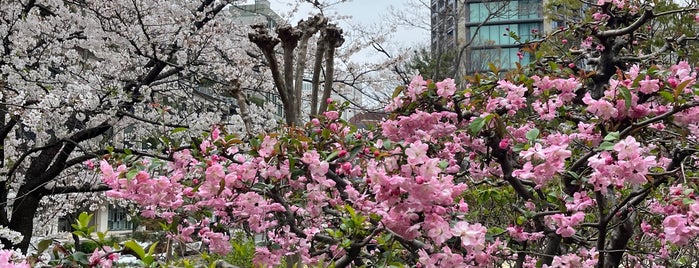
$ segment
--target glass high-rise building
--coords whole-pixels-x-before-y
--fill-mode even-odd
[[[535,39],[535,35],[544,30],[543,0],[511,0],[503,1],[481,0],[431,0],[432,29],[432,51],[434,55],[452,50],[456,53],[461,53],[460,73],[471,73],[489,69],[488,66],[490,62],[502,69],[511,69],[515,67],[517,62],[525,65],[530,62],[532,56],[520,52],[520,46],[522,42]],[[514,33],[520,40],[514,39],[510,33]]]

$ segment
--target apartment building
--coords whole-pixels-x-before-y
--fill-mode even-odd
[[[431,45],[433,55],[452,51],[457,54],[461,53],[460,74],[464,74],[487,70],[490,63],[502,69],[510,69],[515,67],[518,62],[524,65],[532,60],[533,56],[520,52],[520,47],[523,42],[535,39],[536,35],[546,31],[543,9],[544,0],[512,0],[500,1],[478,0],[431,0]]]

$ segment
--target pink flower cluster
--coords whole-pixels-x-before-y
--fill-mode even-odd
[[[23,256],[16,256],[19,255],[15,251],[2,249],[4,250],[0,250],[0,267],[13,268],[30,268],[30,266],[24,258]]]
[[[687,245],[693,239],[699,235],[699,201],[696,196],[693,189],[681,184],[670,187],[668,195],[665,199],[667,205],[662,205],[658,202],[652,202],[651,207],[657,213],[666,215],[662,222],[662,228],[664,237],[667,241],[677,245]]]
[[[534,181],[538,187],[543,187],[554,178],[554,176],[564,170],[565,166],[565,161],[571,156],[571,152],[568,148],[569,138],[565,135],[551,135],[545,142],[546,146],[541,143],[537,143],[529,149],[521,151],[519,154],[522,159],[526,161],[521,169],[515,170],[511,175],[524,179],[530,179]]]
[[[533,109],[545,120],[550,120],[554,118],[558,115],[558,109],[564,105],[571,102],[575,96],[575,91],[580,87],[581,83],[577,80],[573,78],[569,78],[565,79],[561,78],[552,79],[548,76],[540,77],[536,75],[531,78],[535,81],[533,85],[535,86],[533,92],[533,96],[549,96],[546,98],[538,98],[531,104]],[[558,94],[554,94],[555,90],[559,92]]]
[[[113,250],[106,246],[102,248],[96,248],[89,258],[89,263],[90,267],[97,267],[112,268],[114,261],[119,260],[120,254],[118,253],[108,253]]]
[[[556,226],[556,230],[555,232],[563,237],[569,237],[573,236],[577,231],[573,228],[583,222],[585,217],[585,213],[581,212],[577,212],[569,216],[562,214],[557,214],[551,215],[546,217],[548,222]]]
[[[553,260],[551,265],[544,265],[541,267],[546,268],[562,267],[573,268],[577,268],[596,267],[599,257],[599,253],[594,248],[590,250],[582,248],[579,253],[575,254],[572,253],[559,256],[554,256]]]
[[[593,185],[595,191],[607,192],[607,187],[612,186],[622,187],[626,183],[633,185],[639,185],[645,183],[649,168],[656,167],[662,167],[667,161],[667,159],[656,160],[656,156],[650,155],[646,155],[648,150],[642,147],[632,136],[629,136],[614,145],[613,150],[616,154],[616,160],[608,150],[597,154],[588,160],[588,165],[593,171],[588,182]]]
[[[401,116],[396,120],[388,120],[381,123],[382,134],[393,141],[399,141],[403,140],[407,142],[413,142],[418,140],[429,141],[450,135],[455,132],[457,128],[455,125],[457,114],[450,112],[436,112],[430,113],[417,111],[408,116]]]
[[[505,97],[494,97],[489,99],[485,110],[490,113],[494,113],[497,109],[502,108],[506,109],[507,113],[511,115],[515,114],[517,110],[527,107],[527,101],[525,95],[528,90],[525,86],[521,85],[516,85],[508,81],[504,80],[500,80],[497,87],[502,93]]]

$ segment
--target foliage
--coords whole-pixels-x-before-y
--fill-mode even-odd
[[[241,267],[254,267],[253,260],[255,252],[255,243],[253,237],[250,237],[241,232],[231,239],[230,242],[232,246],[232,250],[220,258],[228,263],[234,265]]]
[[[434,81],[417,76],[404,88],[399,88],[386,110],[391,113],[376,131],[360,130],[340,119],[339,103],[330,103],[328,111],[302,126],[283,127],[274,132],[243,138],[214,125],[204,136],[191,139],[191,148],[172,148],[172,158],[160,159],[113,153],[98,164],[103,181],[113,189],[107,195],[140,204],[142,216],[158,220],[170,239],[183,243],[200,240],[216,255],[232,252],[231,229],[265,237],[264,242],[255,245],[253,265],[272,266],[297,257],[304,265],[337,267],[362,266],[479,267],[493,266],[544,267],[695,266],[699,231],[699,186],[697,182],[699,147],[699,88],[696,69],[685,60],[662,65],[664,51],[629,58],[622,52],[633,47],[633,35],[656,17],[697,11],[693,8],[657,13],[651,8],[622,1],[600,2],[593,6],[593,21],[560,32],[577,31],[579,44],[587,50],[579,57],[544,57],[526,68],[469,77],[467,87],[457,89],[453,79]],[[152,253],[134,246],[126,246],[145,262]],[[536,44],[527,48],[538,54]]]
[[[432,55],[430,51],[424,48],[422,48],[413,52],[413,56],[408,60],[405,66],[407,70],[416,70],[418,74],[422,75],[423,77],[432,79],[438,81],[445,79],[448,74],[452,74],[454,70],[455,51],[447,51],[443,52],[439,55],[439,59]]]
[[[0,266],[5,267],[25,267],[47,265],[54,267],[112,267],[115,261],[123,255],[133,255],[139,259],[143,267],[152,267],[155,263],[155,259],[154,250],[157,244],[150,245],[147,252],[139,244],[132,240],[127,241],[122,244],[116,243],[114,239],[107,236],[107,232],[98,232],[94,233],[94,226],[90,225],[89,223],[93,215],[84,212],[79,215],[74,224],[72,224],[74,230],[73,234],[84,240],[76,247],[70,244],[64,244],[50,239],[42,240],[38,245],[35,252],[25,257],[19,253],[9,250],[1,250]],[[44,255],[49,255],[49,259],[46,259]],[[93,232],[97,237],[93,237]]]
[[[587,36],[580,42],[593,49],[583,70],[574,62],[541,61],[509,73],[471,76],[467,88],[457,89],[452,78],[436,82],[416,77],[407,87],[400,89],[386,111],[393,112],[377,131],[359,130],[339,119],[339,111],[332,110],[300,128],[291,127],[244,141],[215,127],[191,150],[177,152],[172,162],[153,159],[114,163],[102,160],[100,167],[104,181],[114,189],[108,195],[140,203],[146,216],[160,219],[172,237],[185,242],[198,236],[213,252],[226,253],[232,250],[226,230],[232,228],[266,236],[266,243],[257,246],[253,263],[261,265],[278,265],[285,256],[298,255],[304,264],[343,267],[351,265],[400,265],[436,267],[517,265],[528,267],[593,266],[604,267],[693,265],[699,226],[696,177],[699,128],[699,88],[695,69],[685,61],[663,66],[645,61],[631,61],[619,53],[630,39],[622,37],[642,28],[651,19],[665,14],[624,3],[603,3],[595,10],[596,28],[582,26]],[[675,12],[696,12],[690,9]]]

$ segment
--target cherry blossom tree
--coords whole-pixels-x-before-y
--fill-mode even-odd
[[[213,252],[224,253],[230,251],[228,230],[242,230],[267,237],[256,249],[255,262],[261,265],[278,265],[284,256],[297,255],[308,265],[404,265],[424,267],[476,267],[510,265],[516,267],[604,267],[696,265],[696,242],[699,231],[699,210],[696,160],[699,149],[699,101],[696,68],[682,60],[662,66],[649,59],[663,56],[669,49],[635,51],[634,34],[658,17],[697,12],[695,7],[656,12],[650,7],[622,1],[602,2],[590,6],[596,20],[558,32],[578,31],[587,50],[583,57],[573,58],[575,50],[554,60],[542,56],[528,68],[468,78],[469,86],[457,88],[454,80],[432,81],[416,77],[404,88],[400,88],[386,110],[393,114],[374,131],[358,130],[339,118],[343,104],[329,103],[330,110],[305,125],[281,128],[277,133],[257,136],[246,142],[214,126],[195,147],[173,153],[173,162],[156,159],[126,161],[104,160],[99,164],[103,179],[113,189],[108,195],[134,201],[143,207],[142,215],[162,220],[171,238],[185,242],[200,238]],[[641,53],[640,60],[629,59],[622,52]]]
[[[565,48],[557,58],[541,56],[533,65],[510,72],[468,77],[468,86],[458,89],[454,80],[433,81],[415,77],[406,87],[398,89],[386,110],[392,114],[375,130],[359,130],[339,118],[345,104],[328,101],[328,111],[304,125],[287,126],[268,134],[240,136],[215,124],[202,138],[191,139],[170,130],[163,148],[166,158],[116,147],[98,165],[102,180],[112,189],[107,195],[140,204],[142,216],[161,221],[170,238],[181,242],[202,241],[214,253],[230,252],[230,231],[240,230],[266,237],[256,248],[255,264],[278,265],[284,256],[297,256],[304,264],[340,267],[353,266],[404,265],[426,267],[473,267],[510,265],[516,267],[595,267],[696,265],[696,241],[699,234],[699,210],[696,160],[699,149],[699,101],[696,69],[676,53],[677,61],[661,64],[673,46],[636,46],[644,27],[660,17],[686,13],[696,16],[696,7],[663,11],[622,1],[600,1],[590,7],[593,21],[562,29],[524,50],[533,53],[547,44]],[[113,117],[89,114],[105,132],[80,140],[91,128],[68,129],[69,139],[55,131],[44,134],[33,129],[46,126],[25,124],[30,131],[23,134],[54,137],[54,143],[4,146],[6,155],[26,147],[27,154],[4,164],[28,162],[19,190],[40,170],[49,176],[54,163],[78,163],[91,158],[70,155],[84,152],[90,142],[129,117],[110,107]],[[130,94],[111,104],[135,115],[152,108],[163,118],[168,109],[144,100],[153,94]],[[39,197],[26,190],[18,192],[4,243],[25,244],[24,229],[14,226],[18,199],[22,207]],[[37,74],[32,81],[18,72],[8,72],[5,88],[14,89],[18,80],[43,85]],[[111,85],[104,94],[124,88],[141,93],[167,86],[153,82],[130,88]],[[6,101],[28,113],[39,104]],[[153,128],[174,127],[168,120],[139,117],[156,123]],[[580,40],[566,43],[554,36],[573,32]],[[143,59],[144,73],[160,63]],[[47,97],[63,87],[38,88]],[[105,48],[106,52],[131,45],[126,43]],[[679,35],[674,39],[691,41],[694,37]],[[36,72],[29,63],[18,69]],[[2,251],[3,262],[15,257]],[[96,252],[95,261],[110,255]],[[76,73],[96,71],[82,66]],[[63,98],[48,112],[57,112]],[[177,67],[166,64],[160,72]],[[76,187],[57,183],[51,187]],[[3,91],[3,97],[18,98]],[[177,140],[187,138],[187,147]]]
[[[61,198],[57,194],[98,191],[106,189],[88,168],[100,157],[110,152],[125,152],[140,156],[171,158],[173,152],[188,145],[172,143],[175,138],[208,129],[211,124],[219,124],[237,132],[253,132],[255,128],[271,128],[277,121],[257,106],[246,107],[240,92],[247,89],[260,90],[271,88],[263,77],[251,70],[257,60],[247,56],[246,52],[254,49],[224,10],[235,1],[113,1],[92,3],[83,1],[31,1],[5,2],[0,12],[2,48],[0,60],[1,114],[0,136],[3,142],[0,150],[2,167],[0,179],[0,226],[20,235],[19,241],[7,235],[2,238],[4,248],[19,248],[26,251],[29,245],[37,210],[43,200],[56,200],[58,204],[75,201]],[[248,116],[253,122],[243,123],[234,98],[240,108],[257,116]],[[47,214],[55,217],[55,211],[48,209]]]

